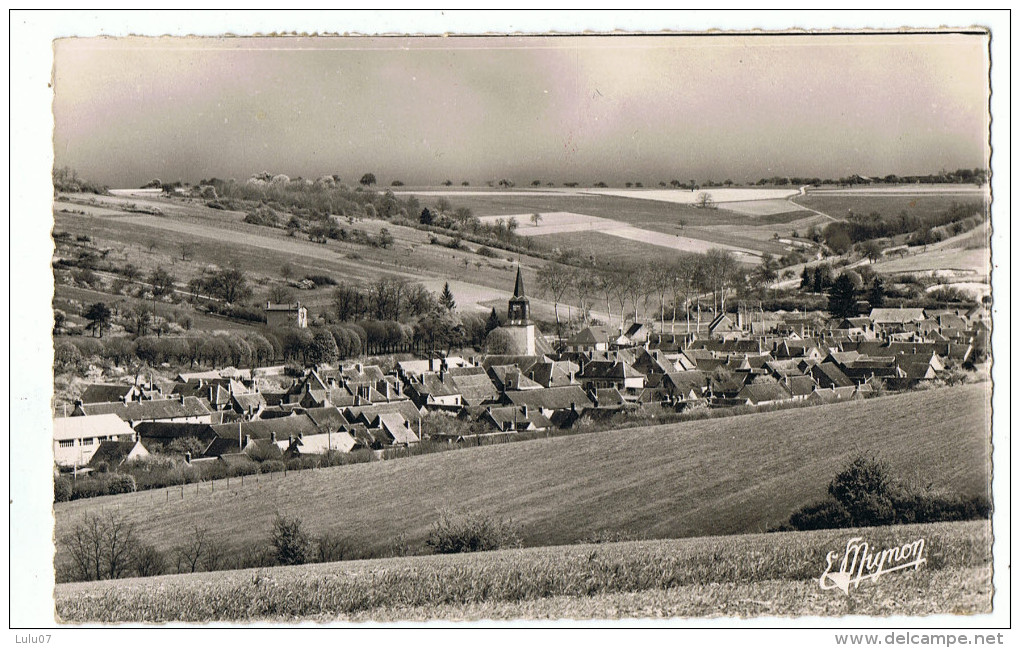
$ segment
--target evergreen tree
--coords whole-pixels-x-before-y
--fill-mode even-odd
[[[803,290],[811,288],[813,285],[813,277],[807,266],[802,269],[801,278],[800,288]]]
[[[832,285],[831,272],[828,265],[819,265],[814,268],[813,284],[814,292],[819,293],[823,292]]]
[[[876,277],[872,285],[869,295],[869,303],[874,308],[880,308],[884,304],[885,296],[884,282],[880,277]]]
[[[841,274],[832,285],[829,291],[828,311],[834,318],[846,318],[856,316],[856,291],[852,279],[845,274]]]
[[[449,286],[449,282],[446,282],[440,298],[440,304],[449,311],[453,311],[457,306]]]
[[[501,323],[497,314],[495,308],[493,308],[486,322],[485,329],[486,334],[499,327]]]
[[[432,212],[426,207],[421,210],[420,216],[420,223],[424,225],[432,225],[434,218]]]

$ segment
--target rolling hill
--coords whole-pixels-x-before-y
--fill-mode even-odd
[[[55,504],[56,536],[63,537],[86,512],[118,510],[135,523],[141,537],[162,550],[171,549],[198,524],[218,543],[233,550],[265,542],[277,512],[300,517],[311,534],[335,530],[354,542],[365,556],[389,555],[398,536],[413,551],[420,547],[442,508],[513,518],[520,525],[524,546],[570,544],[604,533],[651,539],[755,532],[784,521],[794,509],[820,498],[833,475],[858,451],[873,452],[888,462],[895,476],[965,495],[988,494],[990,463],[988,384],[979,384],[895,395],[866,401],[482,447],[397,460],[277,475],[244,482],[191,485],[170,492],[152,491]]]

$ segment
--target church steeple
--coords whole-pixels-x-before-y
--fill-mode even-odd
[[[515,285],[514,296],[516,298],[525,298],[524,290],[524,286],[522,273],[520,265],[518,266]]]
[[[508,309],[508,324],[512,326],[524,326],[530,324],[530,307],[528,298],[525,295],[522,271],[519,264],[517,272],[513,297],[509,300]]]

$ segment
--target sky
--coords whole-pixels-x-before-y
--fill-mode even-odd
[[[85,38],[54,41],[54,164],[74,168],[81,176],[115,187],[136,187],[151,180],[196,182],[209,177],[244,179],[263,171],[310,178],[333,173],[352,185],[366,172],[374,173],[381,184],[436,185],[447,179],[477,185],[492,180],[609,183],[732,179],[738,183],[774,176],[840,177],[850,175],[922,174],[987,165],[988,60],[986,36],[969,34],[878,35],[411,38]]]

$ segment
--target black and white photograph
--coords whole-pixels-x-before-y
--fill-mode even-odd
[[[1007,247],[992,247],[1008,214],[1008,161],[992,143],[993,120],[992,42],[1009,38],[1009,28],[920,12],[896,29],[844,28],[819,16],[811,30],[776,16],[762,28],[684,29],[681,16],[654,29],[454,29],[419,32],[413,15],[396,12],[374,32],[323,21],[318,31],[165,29],[47,39],[52,170],[32,212],[40,311],[31,322],[45,344],[34,359],[43,387],[19,406],[41,411],[41,427],[24,427],[52,457],[35,465],[39,524],[52,524],[52,544],[31,567],[49,581],[52,610],[36,613],[55,629],[221,626],[472,627],[645,622],[680,628],[689,623],[835,627],[816,643],[939,643],[940,627],[956,627],[957,643],[997,643],[989,628],[1008,622],[1008,442],[1008,406],[998,406],[1009,355],[998,346]],[[915,634],[851,632],[892,619]],[[11,466],[20,460],[12,426]]]

